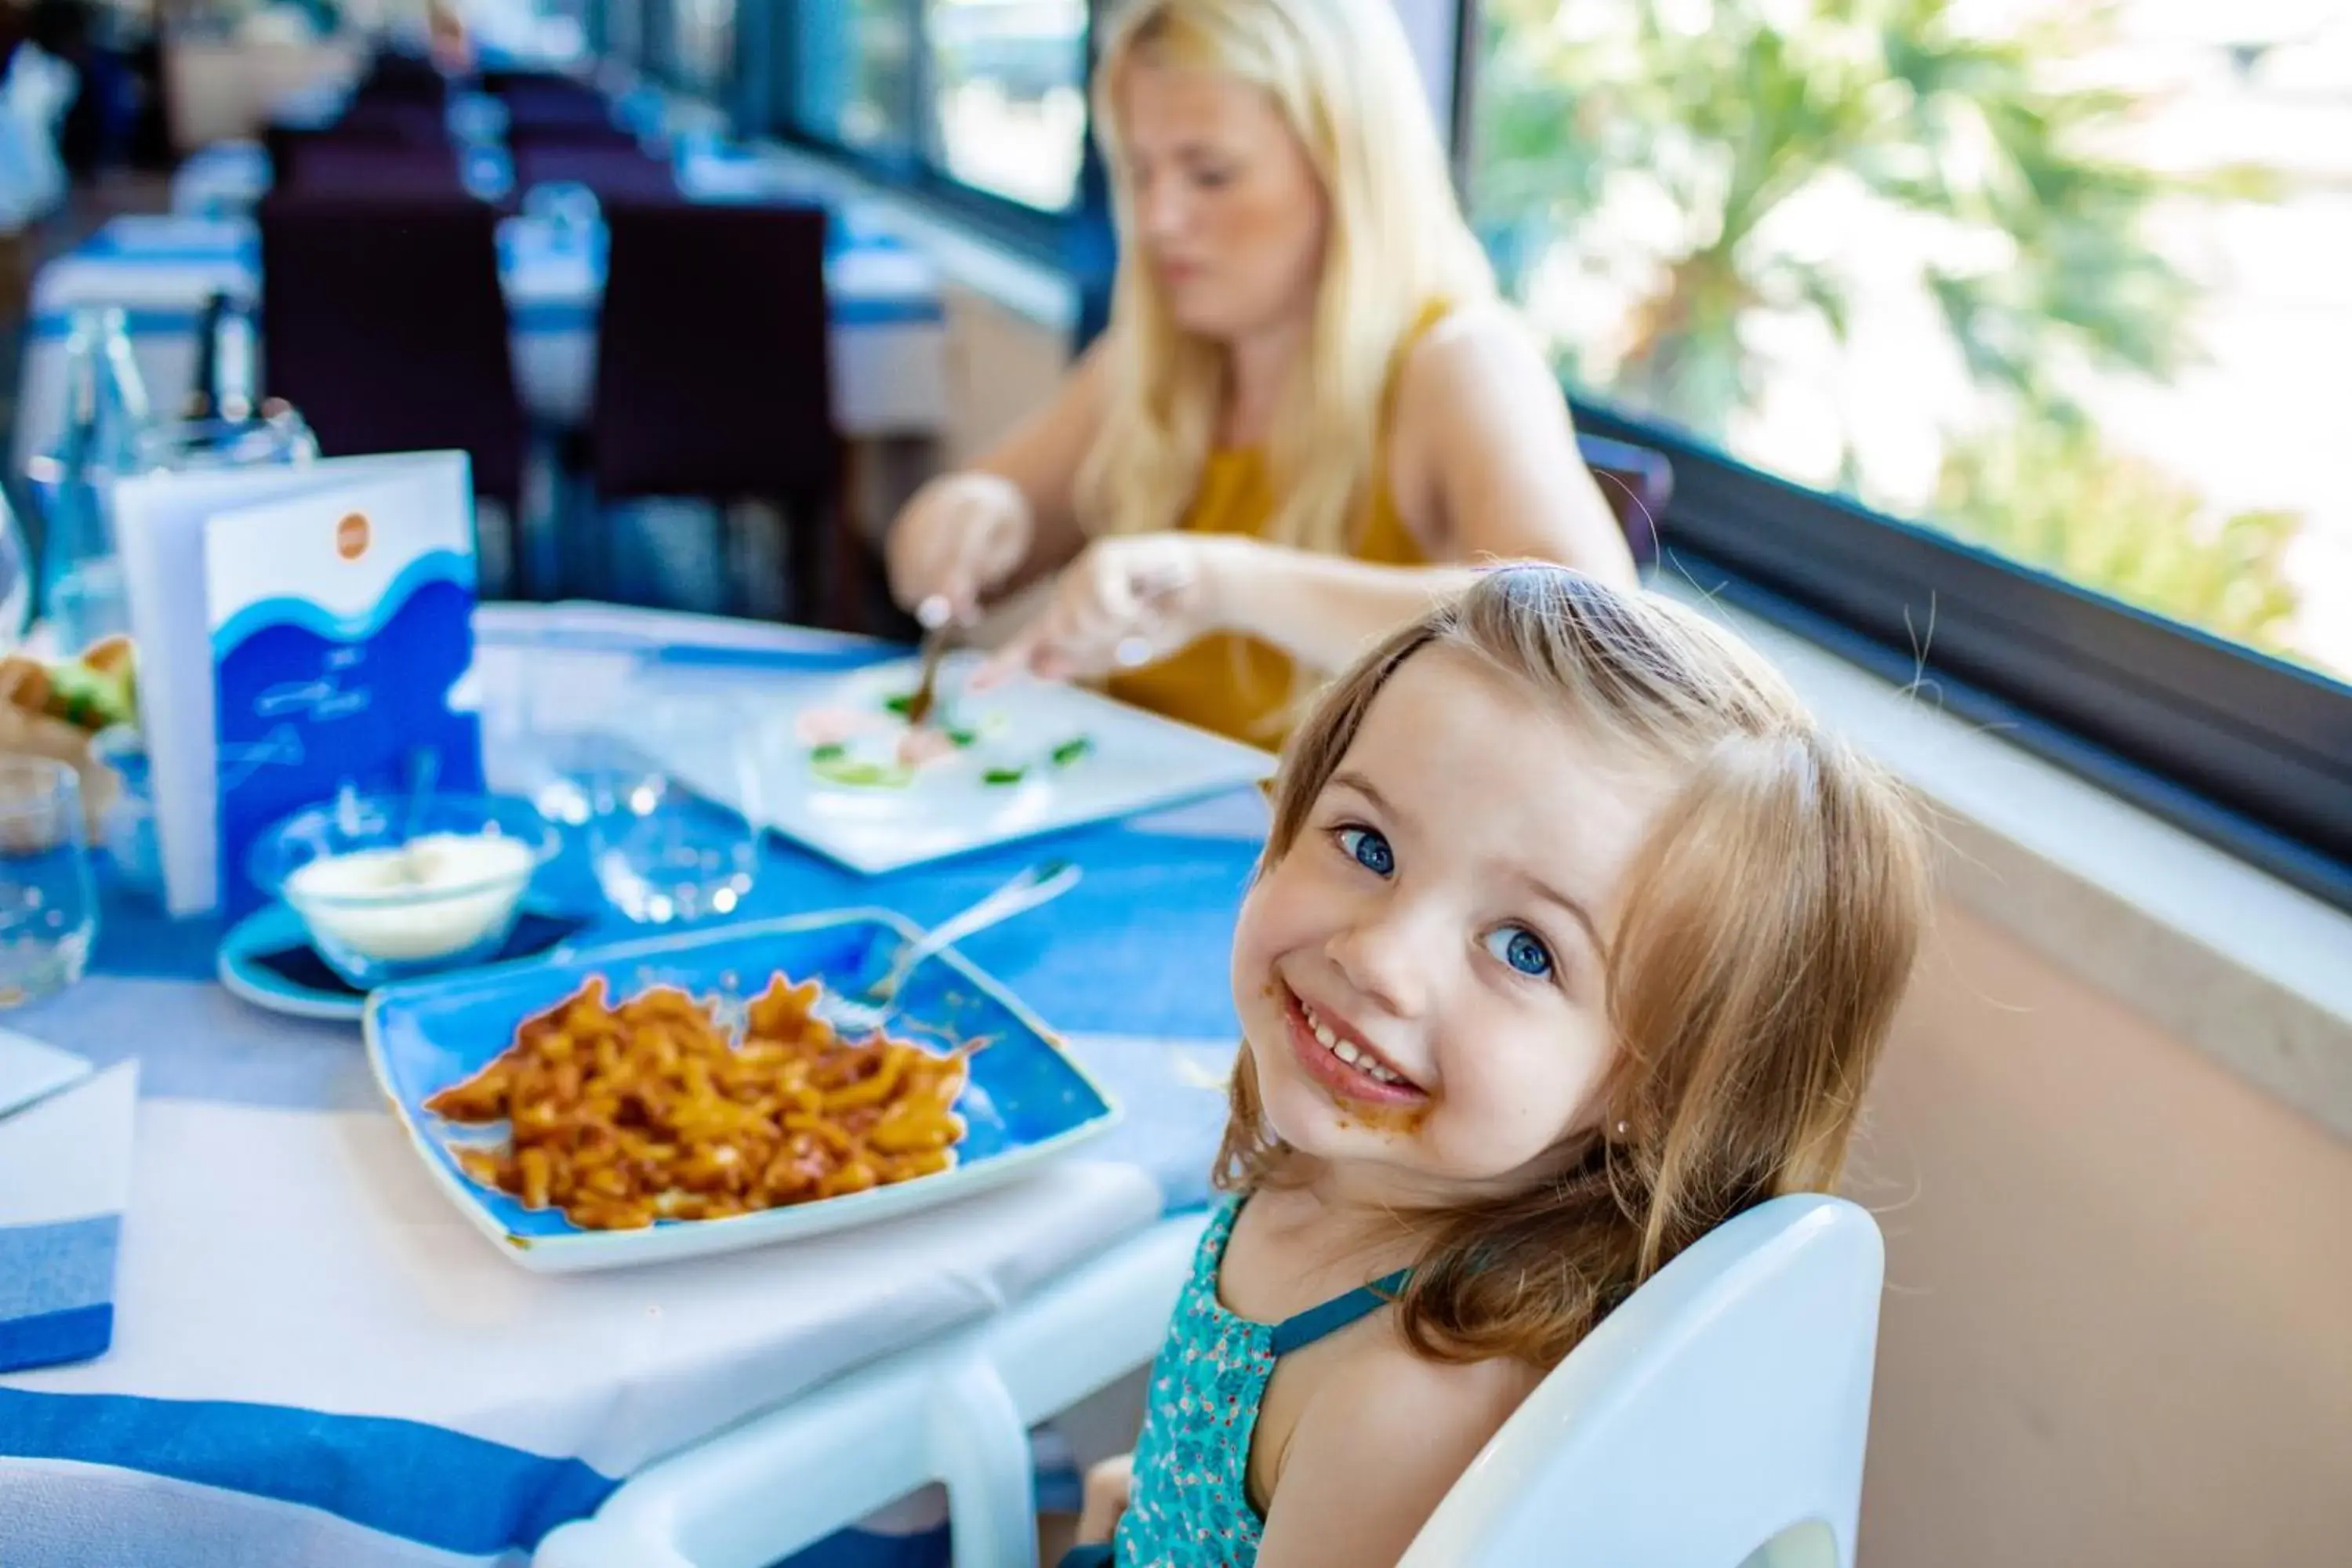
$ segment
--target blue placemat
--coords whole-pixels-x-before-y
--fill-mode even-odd
[[[758,881],[732,919],[751,919],[866,905],[893,910],[920,925],[934,924],[977,900],[1028,865],[1055,857],[1075,860],[1086,873],[1077,886],[1054,901],[967,940],[960,949],[1012,989],[1051,1025],[1063,1032],[1223,1038],[1237,1032],[1230,998],[1229,953],[1235,915],[1260,847],[1259,841],[1158,827],[1149,814],[1125,822],[1098,823],[875,877],[857,873],[772,833],[764,839]],[[898,645],[861,640],[810,649],[668,643],[614,627],[551,631],[528,640],[552,648],[627,651],[663,668],[728,677],[830,673],[905,655]],[[171,921],[150,900],[108,884],[93,967],[100,974],[210,981],[220,930],[213,920]],[[574,834],[537,883],[537,899],[590,921],[589,939],[629,940],[654,932],[612,912],[596,887],[584,843]],[[1235,791],[1244,822],[1265,820],[1256,790]],[[674,809],[725,815],[723,808],[691,801]]]
[[[1052,857],[1074,860],[1085,872],[1078,885],[1055,900],[960,943],[970,959],[1002,980],[1052,1025],[1062,1031],[1219,1037],[1235,1031],[1229,985],[1229,954],[1235,915],[1257,853],[1257,842],[1154,832],[1132,823],[1108,822],[869,878],[773,835],[765,839],[758,880],[739,911],[746,919],[859,906],[887,907],[924,926],[939,922],[987,894],[1023,868]],[[625,939],[646,931],[604,911],[583,847],[574,841],[549,869],[541,885],[560,906],[597,914],[599,930]],[[725,815],[720,807],[689,803],[676,809]]]
[[[1055,856],[1076,861],[1086,873],[1076,888],[1052,902],[967,940],[961,950],[1014,990],[1050,1024],[1064,1031],[1219,1037],[1234,1032],[1227,971],[1234,921],[1258,849],[1255,842],[1154,832],[1131,823],[1099,824],[877,877],[865,877],[772,835],[765,840],[757,883],[738,913],[743,920],[867,904],[894,910],[920,924],[935,923],[977,900],[1030,864]],[[93,970],[119,976],[210,981],[220,931],[215,921],[170,920],[150,900],[106,888]],[[650,933],[605,910],[582,845],[574,841],[542,875],[541,890],[558,906],[592,917],[597,931],[620,940]]]

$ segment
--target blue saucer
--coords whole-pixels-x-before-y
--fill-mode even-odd
[[[300,918],[283,902],[274,902],[237,923],[223,937],[216,953],[216,975],[226,990],[257,1007],[291,1016],[359,1023],[368,994],[342,979],[312,950]],[[541,954],[585,928],[589,922],[577,916],[527,901],[509,940],[491,963],[501,963]]]

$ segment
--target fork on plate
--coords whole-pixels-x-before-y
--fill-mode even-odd
[[[905,944],[879,980],[854,995],[827,991],[817,1005],[816,1014],[843,1037],[868,1034],[880,1029],[894,1014],[898,991],[920,963],[957,941],[1057,898],[1079,881],[1082,868],[1066,859],[1052,859],[1032,866],[971,906]]]

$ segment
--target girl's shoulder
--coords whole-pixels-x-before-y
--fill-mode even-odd
[[[1540,1371],[1513,1360],[1442,1363],[1415,1352],[1391,1323],[1386,1331],[1356,1336],[1334,1352],[1284,1442],[1279,1469],[1268,1488],[1272,1500],[1263,1563],[1283,1562],[1280,1549],[1296,1541],[1345,1546],[1345,1552],[1318,1561],[1394,1561],[1464,1471],[1541,1380]]]
[[[1360,1422],[1372,1407],[1389,1400],[1413,1423],[1431,1420],[1448,1425],[1480,1427],[1487,1436],[1532,1393],[1544,1375],[1542,1370],[1508,1357],[1466,1362],[1443,1361],[1414,1349],[1391,1317],[1385,1321],[1383,1331],[1359,1336],[1333,1359],[1325,1383],[1318,1391],[1343,1422]]]

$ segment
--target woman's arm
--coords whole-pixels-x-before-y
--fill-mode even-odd
[[[1085,543],[1074,498],[1077,474],[1099,427],[1107,351],[1099,341],[1067,374],[1047,403],[1026,417],[977,464],[941,475],[920,487],[892,521],[882,543],[892,593],[909,612],[936,601],[969,626],[990,606],[1076,557]]]
[[[1087,538],[1077,520],[1075,491],[1077,474],[1100,426],[1106,384],[1108,334],[1092,343],[1066,375],[1051,399],[1023,419],[970,469],[1001,478],[1019,490],[1027,503],[1034,525],[1026,552],[1006,584],[1009,590],[1061,567],[1083,548]]]
[[[1313,670],[1343,669],[1368,645],[1425,611],[1433,602],[1469,584],[1476,571],[1469,566],[1404,567],[1380,565],[1265,542],[1235,534],[1199,537],[1202,627],[1245,633],[1280,647]]]
[[[1450,1365],[1428,1362],[1396,1342],[1351,1359],[1315,1396],[1288,1436],[1273,1487],[1256,1568],[1389,1568],[1399,1561],[1447,1491],[1538,1381],[1536,1372],[1510,1361]]]

